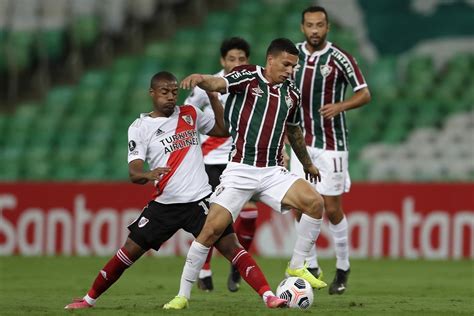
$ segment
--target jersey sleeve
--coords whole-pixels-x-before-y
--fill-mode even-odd
[[[225,93],[233,93],[235,94],[244,92],[247,86],[255,76],[255,72],[250,69],[248,65],[238,66],[234,68],[232,72],[223,77],[226,82],[227,87]]]
[[[301,114],[301,97],[299,89],[292,83],[291,83],[288,89],[288,93],[287,97],[292,103],[292,107],[290,107],[287,123],[289,125],[298,125],[300,124]]]
[[[339,67],[338,68],[342,70],[346,79],[352,87],[354,92],[355,92],[363,88],[367,87],[366,81],[354,57],[347,53],[343,51],[338,51],[335,55],[335,60]]]
[[[209,104],[209,100],[204,90],[196,86],[191,92],[187,98],[185,99],[184,104],[192,105],[200,109],[203,109],[207,105]]]
[[[201,109],[195,108],[196,112],[197,127],[198,131],[202,134],[206,134],[214,127],[215,123],[215,121],[214,116],[200,110]]]
[[[145,161],[146,159],[146,154],[147,150],[146,143],[142,136],[141,128],[140,119],[138,119],[128,128],[128,163],[134,160],[139,159]]]

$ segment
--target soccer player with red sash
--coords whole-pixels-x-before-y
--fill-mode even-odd
[[[130,233],[125,243],[100,271],[86,295],[65,306],[66,309],[80,309],[93,307],[100,296],[121,277],[122,273],[131,266],[149,249],[159,250],[160,246],[179,230],[183,229],[197,236],[203,228],[209,209],[208,197],[212,193],[204,167],[203,158],[198,133],[216,136],[229,136],[224,126],[222,105],[213,98],[211,104],[215,113],[214,117],[205,114],[193,105],[176,106],[178,86],[175,76],[168,72],[163,71],[153,76],[149,92],[152,99],[154,108],[152,112],[143,114],[129,126],[128,158],[130,180],[136,184],[145,184],[153,180],[156,188],[154,199],[144,208],[141,214],[129,227]],[[286,300],[275,297],[262,272],[253,259],[243,258],[239,254],[246,251],[239,244],[230,222],[215,244],[217,248],[229,261],[237,262],[242,269],[252,271],[248,278],[244,278],[264,299],[268,308],[286,307]],[[150,167],[150,171],[144,171],[145,160]]]

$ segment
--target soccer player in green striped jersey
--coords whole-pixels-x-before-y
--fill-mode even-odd
[[[302,12],[301,30],[307,40],[296,45],[299,51],[299,62],[294,73],[295,83],[301,92],[302,102],[302,124],[305,142],[313,163],[320,169],[322,181],[314,185],[316,189],[323,197],[325,211],[329,221],[329,227],[333,237],[336,250],[336,275],[329,289],[329,294],[341,294],[345,291],[350,270],[348,243],[348,225],[341,206],[341,196],[343,192],[348,192],[350,185],[350,179],[348,171],[348,132],[345,116],[345,111],[362,106],[370,101],[370,93],[364,78],[355,60],[351,55],[327,40],[329,29],[328,15],[324,8],[317,6],[312,6]],[[317,276],[322,274],[317,262],[316,248],[312,248],[311,256],[307,258],[307,263],[311,272]],[[345,90],[348,85],[352,86],[354,93],[352,97],[344,100]],[[298,173],[298,161],[292,160],[290,171]]]
[[[300,92],[290,79],[298,60],[298,50],[289,39],[280,38],[272,41],[267,50],[266,68],[254,65],[244,65],[236,67],[232,72],[223,77],[209,75],[193,74],[184,79],[181,84],[182,88],[191,89],[197,86],[205,90],[229,94],[225,106],[225,120],[233,140],[233,150],[228,164],[222,175],[220,184],[216,189],[210,199],[211,205],[205,226],[198,237],[193,241],[187,256],[181,279],[179,295],[166,305],[176,309],[186,308],[184,297],[189,298],[191,289],[205,260],[209,250],[230,223],[236,219],[244,204],[253,197],[263,202],[278,212],[284,212],[294,207],[303,213],[299,225],[293,254],[286,271],[286,275],[304,278],[315,288],[322,288],[328,286],[313,276],[305,267],[304,262],[319,234],[322,220],[323,200],[311,184],[286,170],[283,166],[282,152],[285,129],[291,146],[303,165],[306,178],[312,181],[320,180],[318,170],[313,164],[308,154],[299,123]],[[251,277],[252,269],[241,269],[242,264],[253,259],[246,251],[240,251],[232,262],[239,270],[244,279]],[[254,288],[264,299],[274,294],[268,289],[259,290]]]

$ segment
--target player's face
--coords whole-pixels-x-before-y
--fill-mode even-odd
[[[267,61],[266,74],[267,79],[269,79],[270,83],[277,84],[282,83],[286,80],[291,77],[294,69],[298,62],[298,55],[293,55],[287,52],[282,52],[276,55],[268,55]]]
[[[168,117],[173,113],[176,105],[178,92],[178,83],[175,81],[161,80],[151,89],[149,91],[150,95],[152,98],[155,111],[159,116],[163,116]]]
[[[323,12],[308,12],[304,14],[304,21],[301,25],[301,30],[304,34],[307,42],[310,45],[314,48],[318,50],[323,47],[326,41],[327,34],[329,30],[329,25]]]
[[[248,58],[243,50],[237,49],[232,49],[227,52],[227,53],[225,57],[220,59],[221,64],[224,69],[225,74],[227,74],[231,72],[234,67],[242,65],[247,65],[249,61]]]

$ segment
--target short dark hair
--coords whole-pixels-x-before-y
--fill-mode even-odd
[[[266,56],[278,54],[282,52],[286,52],[293,55],[298,55],[299,53],[298,49],[296,47],[292,41],[286,38],[277,38],[272,41],[269,46],[267,50]]]
[[[157,85],[159,81],[167,80],[168,81],[177,81],[176,77],[170,72],[166,71],[163,71],[156,73],[152,78],[150,82],[150,88],[152,88],[153,89],[155,85]]]
[[[241,50],[245,52],[247,59],[250,55],[250,46],[248,42],[244,39],[240,37],[232,37],[224,40],[221,45],[220,49],[221,57],[224,58],[230,50],[235,49]]]
[[[329,23],[329,19],[328,15],[326,11],[323,7],[319,6],[311,6],[307,8],[302,12],[301,19],[301,24],[305,23],[304,22],[304,17],[305,13],[311,12],[309,13],[319,12],[323,12],[325,15],[327,23]]]

